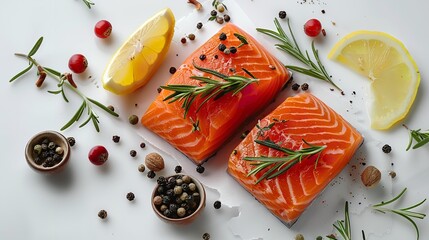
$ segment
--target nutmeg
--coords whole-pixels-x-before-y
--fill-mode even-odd
[[[381,173],[376,167],[372,166],[369,166],[365,168],[361,175],[361,179],[363,184],[367,187],[371,187],[375,186],[380,182],[381,178]]]
[[[164,161],[161,155],[157,153],[153,152],[154,153],[149,153],[145,158],[145,164],[147,168],[155,172],[164,169]]]

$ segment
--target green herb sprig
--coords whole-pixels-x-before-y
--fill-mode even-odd
[[[36,84],[39,88],[45,79],[46,75],[50,75],[54,79],[58,81],[57,90],[51,90],[47,92],[54,94],[61,94],[65,102],[70,102],[67,98],[64,90],[64,86],[76,93],[83,100],[81,105],[73,116],[61,129],[62,131],[68,128],[80,120],[81,116],[85,111],[88,115],[88,118],[81,124],[79,126],[80,128],[84,126],[91,121],[98,133],[100,131],[99,126],[99,117],[93,109],[94,105],[100,108],[113,116],[118,117],[119,115],[108,108],[104,105],[97,101],[84,95],[82,92],[77,89],[77,87],[71,77],[72,75],[69,73],[62,74],[59,72],[50,68],[44,67],[39,64],[33,57],[40,47],[43,41],[43,37],[40,37],[28,54],[16,53],[15,55],[19,57],[23,57],[29,61],[29,66],[11,78],[9,82],[13,82],[20,77],[31,70],[31,69],[36,66],[39,78]]]
[[[336,229],[343,239],[344,240],[352,240],[351,229],[351,225],[348,206],[348,201],[345,202],[344,220],[337,220],[336,223],[333,224],[334,228]],[[328,239],[337,240],[339,239],[334,235],[332,234],[327,236]],[[365,240],[366,238],[364,231],[362,229],[362,239]]]
[[[196,111],[198,112],[203,105],[211,99],[218,99],[228,93],[232,93],[233,96],[238,93],[247,86],[252,83],[259,82],[250,72],[243,68],[242,70],[252,78],[248,78],[243,76],[237,75],[228,76],[214,70],[200,67],[194,64],[195,68],[202,72],[210,74],[223,80],[223,81],[216,80],[208,77],[196,76],[191,76],[191,78],[199,81],[203,84],[198,86],[192,85],[186,85],[174,84],[163,86],[160,88],[174,92],[165,98],[164,101],[169,100],[169,104],[178,101],[183,101],[182,108],[185,110],[184,117],[185,119],[191,106],[198,96],[204,100],[199,105]]]
[[[266,156],[254,157],[248,157],[242,158],[247,161],[251,161],[250,164],[256,166],[246,176],[254,175],[269,167],[270,167],[256,182],[256,184],[260,182],[264,179],[271,179],[276,177],[282,174],[299,162],[316,154],[318,154],[317,158],[315,162],[315,169],[316,167],[321,153],[327,146],[320,146],[312,145],[304,140],[302,141],[310,147],[298,150],[294,150],[282,147],[275,143],[270,140],[260,140],[256,139],[255,142],[259,144],[285,153],[285,157],[270,157]]]
[[[413,218],[420,219],[424,219],[426,216],[426,214],[418,212],[412,211],[414,209],[422,205],[426,200],[426,199],[423,200],[419,202],[418,203],[408,207],[397,209],[390,208],[386,207],[388,205],[396,201],[401,198],[404,194],[408,188],[404,188],[397,196],[390,200],[381,202],[372,206],[373,209],[379,212],[384,213],[392,213],[400,216],[404,218],[410,222],[412,224],[416,231],[417,236],[417,240],[418,240],[420,235],[419,233],[419,229]]]
[[[303,52],[298,45],[293,33],[288,18],[287,22],[290,34],[290,37],[288,37],[283,29],[280,24],[277,18],[275,18],[274,23],[277,31],[261,28],[256,28],[257,31],[276,39],[280,41],[281,43],[275,45],[278,49],[285,52],[289,54],[302,63],[308,67],[306,68],[300,67],[298,66],[286,65],[286,67],[292,70],[315,78],[328,82],[341,92],[343,90],[339,87],[332,81],[331,76],[327,72],[319,57],[318,51],[315,47],[314,40],[312,43],[311,47],[315,62],[310,58],[308,51]]]
[[[429,131],[427,130],[426,132],[422,132],[421,129],[414,130],[410,129],[405,125],[403,125],[409,132],[409,142],[407,146],[406,151],[410,150],[411,148],[414,149],[420,148],[429,142]],[[416,142],[413,147],[412,145],[413,145],[414,140]]]
[[[84,3],[90,10],[92,6],[96,4],[89,0],[83,0]]]

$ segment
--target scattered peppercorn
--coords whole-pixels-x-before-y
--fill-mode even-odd
[[[182,167],[179,165],[177,165],[174,170],[176,173],[180,173],[182,171]]]
[[[390,170],[389,175],[392,179],[396,177],[396,173],[397,172],[391,171]]]
[[[231,19],[229,15],[225,14],[224,16],[224,20],[225,22],[229,22]]]
[[[118,143],[120,141],[120,137],[118,135],[114,135],[112,138],[113,142]]]
[[[221,12],[221,13],[225,11],[225,8],[223,4],[218,4],[216,8],[217,11]]]
[[[231,47],[230,48],[230,53],[235,54],[237,52],[237,48],[233,46]]]
[[[107,106],[108,109],[114,112],[115,109],[114,108],[112,105],[108,105],[110,106]]]
[[[220,51],[224,51],[226,48],[226,46],[225,45],[221,43],[222,44],[219,44],[218,48]]]
[[[301,85],[301,89],[304,91],[307,91],[309,87],[310,86],[306,83],[305,83]]]
[[[285,19],[287,15],[285,11],[280,11],[279,14],[278,13],[280,19]]]
[[[217,11],[216,10],[212,10],[210,13],[211,16],[217,16]]]
[[[188,35],[188,37],[191,41],[195,40],[195,34],[192,34],[192,33]]]
[[[216,18],[216,22],[219,24],[223,24],[224,23],[224,19],[222,17],[218,16]]]
[[[33,147],[33,153],[35,154],[34,161],[37,165],[41,165],[44,167],[52,167],[61,162],[62,158],[63,160],[64,149],[60,146],[53,142],[47,138],[44,138],[44,139]]]
[[[140,142],[140,147],[143,148],[145,148],[146,145],[143,141],[141,144]]]
[[[213,205],[215,209],[220,209],[221,207],[221,202],[217,200],[218,201],[215,201]]]
[[[74,137],[68,137],[67,140],[70,146],[74,146],[76,142]]]
[[[138,153],[134,150],[130,150],[130,155],[131,157],[135,157],[137,154]]]
[[[98,217],[102,219],[108,218],[107,217],[107,211],[105,210],[100,210],[98,213]]]
[[[205,169],[202,165],[198,165],[196,169],[197,172],[201,174],[205,171]]]
[[[205,54],[201,54],[199,57],[200,60],[203,61],[206,59],[206,55]]]
[[[326,30],[324,29],[320,30],[322,31],[322,35],[325,36],[326,36]]]
[[[295,236],[295,240],[304,240],[304,236],[302,234],[298,234]]]
[[[321,10],[322,14],[325,14],[325,10]]]
[[[225,53],[223,54],[229,55],[230,54],[230,50],[231,49],[227,48],[223,51]]]
[[[200,22],[198,22],[196,26],[198,28],[196,29],[201,29],[203,26],[204,25]]]
[[[390,145],[386,144],[382,147],[382,151],[385,153],[390,153],[391,151],[392,150]]]
[[[299,89],[300,85],[298,83],[294,83],[292,86],[292,90],[297,91]]]
[[[130,124],[135,125],[137,124],[139,120],[138,116],[134,115],[130,115],[128,119]]]
[[[174,67],[170,67],[169,72],[170,74],[174,74],[176,72],[176,68]]]
[[[202,235],[202,239],[205,240],[209,240],[210,238],[210,234],[209,233],[205,233]]]
[[[156,175],[154,171],[150,170],[147,174],[147,177],[153,179]]]
[[[145,170],[145,165],[144,164],[140,164],[138,167],[138,171],[140,172],[144,172]]]
[[[161,87],[158,87],[157,90],[158,93],[161,93],[162,89]]]
[[[218,59],[218,55],[214,55],[214,58],[217,59]]]
[[[226,40],[227,39],[227,35],[225,33],[221,33],[219,36],[219,39],[222,40]]]
[[[133,201],[135,198],[135,194],[132,192],[128,192],[130,193],[127,193],[126,197],[129,201]]]
[[[184,44],[186,43],[186,38],[184,37],[181,38],[181,43]]]

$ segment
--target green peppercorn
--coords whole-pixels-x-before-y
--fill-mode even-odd
[[[181,186],[183,184],[183,180],[181,179],[176,179],[176,184],[177,186]]]
[[[180,197],[180,200],[184,202],[184,200],[185,202],[188,197],[188,193],[184,192],[183,192]]]
[[[41,144],[42,151],[46,151],[48,149],[48,145],[44,143]]]
[[[225,11],[225,8],[223,4],[218,4],[216,10],[217,8],[217,11],[222,13],[223,12]]]
[[[56,145],[54,142],[49,142],[48,147],[50,149],[55,149]]]
[[[195,40],[195,35],[191,33],[191,34],[188,35],[188,37],[191,41]]]
[[[144,164],[140,164],[138,167],[138,171],[140,172],[144,172],[145,170],[145,165]]]
[[[180,186],[175,186],[173,192],[174,190],[174,195],[181,195],[183,191],[182,187]]]
[[[226,48],[223,52],[225,53],[223,54],[229,55],[230,53],[230,49]]]
[[[295,240],[304,240],[304,236],[302,234],[298,234],[295,236]]]
[[[65,152],[64,151],[62,147],[58,146],[57,148],[56,146],[55,152],[56,154],[61,155]]]
[[[42,146],[40,144],[36,144],[33,149],[33,150],[36,155],[40,155],[42,151]]]
[[[315,239],[318,240],[323,240],[323,237],[321,236],[319,236]]]
[[[128,119],[130,124],[135,125],[137,124],[139,120],[138,116],[134,115],[130,115]]]

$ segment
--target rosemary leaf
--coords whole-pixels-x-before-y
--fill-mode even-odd
[[[89,101],[105,111],[110,114],[116,117],[119,117],[119,114],[111,110],[104,105],[97,101],[93,99],[88,97],[88,101]]]
[[[256,28],[257,31],[273,38],[281,42],[275,45],[278,49],[287,53],[305,65],[307,68],[300,67],[296,66],[286,66],[286,67],[312,77],[325,81],[329,83],[337,89],[342,91],[332,80],[330,75],[327,72],[319,57],[318,50],[315,48],[314,41],[312,43],[311,48],[313,55],[314,60],[313,61],[308,52],[309,51],[302,52],[296,40],[290,25],[289,18],[287,21],[290,37],[288,37],[277,18],[275,18],[274,22],[277,32],[268,29],[260,28]]]
[[[55,91],[53,90],[46,91],[49,93],[53,94],[57,95],[55,94],[59,94],[63,91],[60,89]]]
[[[28,56],[31,57],[37,52],[41,45],[43,41],[43,37],[40,37],[35,44],[31,50],[29,51]]]
[[[425,145],[429,142],[429,130],[426,130],[426,132],[422,132],[421,129],[414,130],[410,129],[404,124],[403,125],[409,132],[409,139],[408,144],[406,150],[407,151],[412,148],[412,149],[416,149],[421,147]],[[413,147],[414,140],[416,142]]]
[[[8,81],[11,82],[12,82],[23,75],[24,74],[28,72],[33,66],[33,63],[30,63],[29,66],[14,76]]]
[[[46,67],[44,67],[45,70],[50,73],[58,77],[61,77],[62,74],[59,72],[53,69]]]
[[[83,0],[84,4],[90,9],[91,9],[91,6],[96,4],[92,2],[89,0]]]
[[[84,100],[81,105],[74,115],[60,130],[62,131],[70,127],[73,123],[78,121],[81,116],[83,112],[86,107],[86,103]]]

